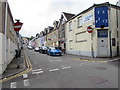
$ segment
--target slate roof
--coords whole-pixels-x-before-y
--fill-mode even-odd
[[[63,12],[63,13],[67,19],[68,20],[72,17],[76,15],[74,14]]]

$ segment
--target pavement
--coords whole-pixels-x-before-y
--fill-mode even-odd
[[[116,61],[120,60],[120,56],[113,57],[111,58],[107,57],[101,58],[103,57],[99,58],[98,57],[94,58],[86,56],[76,55],[67,54],[63,54],[72,58],[75,58],[82,61],[87,61],[92,62],[90,61],[97,62],[105,62]]]
[[[0,82],[4,82],[12,79],[23,75],[23,74],[28,73],[31,69],[32,66],[31,65],[29,61],[28,62],[28,58],[26,54],[22,48],[21,53],[21,54],[20,58],[14,58],[10,64],[8,65],[6,69],[2,75],[0,79]]]
[[[32,70],[32,66],[27,55],[24,50],[24,48],[21,52],[21,54],[20,58],[14,58],[13,60],[8,66],[5,71],[2,75],[2,78],[0,78],[0,82],[4,82],[12,79],[23,75],[23,74],[27,73]],[[106,62],[120,60],[120,56],[111,58],[94,58],[82,56],[77,55],[63,54],[66,56],[77,59],[78,60],[92,62]]]

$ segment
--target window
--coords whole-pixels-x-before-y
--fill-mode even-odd
[[[12,33],[14,29],[13,26],[14,28],[12,21],[10,21],[10,30]]]
[[[71,50],[73,49],[73,40],[69,40],[70,51]]]
[[[69,22],[69,31],[72,31],[72,22],[73,21]]]
[[[82,25],[82,17],[79,17],[78,20],[78,27],[81,27]]]

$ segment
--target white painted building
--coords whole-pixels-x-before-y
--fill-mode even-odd
[[[1,0],[0,1],[0,74],[2,74],[4,72],[8,64],[12,61],[15,56],[15,49],[19,48],[17,46],[17,39],[18,41],[17,37],[18,39],[16,32],[14,30],[14,23],[10,8],[9,9],[9,4],[5,2],[3,2],[4,0],[1,1]]]
[[[120,7],[116,5],[114,5],[107,3],[103,3],[101,4],[95,4],[82,12],[73,17],[69,20],[67,21],[66,26],[66,53],[71,54],[86,56],[95,57],[111,57],[120,55]],[[88,27],[91,27],[92,32],[90,34],[87,30]]]

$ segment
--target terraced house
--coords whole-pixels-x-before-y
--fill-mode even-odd
[[[115,56],[120,55],[120,8],[119,6],[110,4],[108,2],[106,3],[98,4],[94,4],[94,5],[85,10],[73,17],[69,20],[67,21],[66,26],[66,52],[70,54],[80,55],[94,57],[111,57]]]
[[[50,47],[58,47],[58,21],[54,21],[53,24],[54,25],[53,29],[49,29],[48,31],[47,38],[47,46]]]
[[[11,11],[8,3],[0,1],[0,69],[1,67],[0,72],[0,74],[3,73],[7,66],[13,59],[15,55],[15,49],[17,49],[17,39],[18,41],[17,37],[18,39],[16,32],[14,30],[14,23]]]
[[[66,34],[65,36],[66,32],[66,22],[72,17],[76,15],[74,14],[63,12],[62,12],[61,15],[58,26],[59,30],[58,28],[58,46],[61,47],[62,50],[65,54],[66,50]]]

